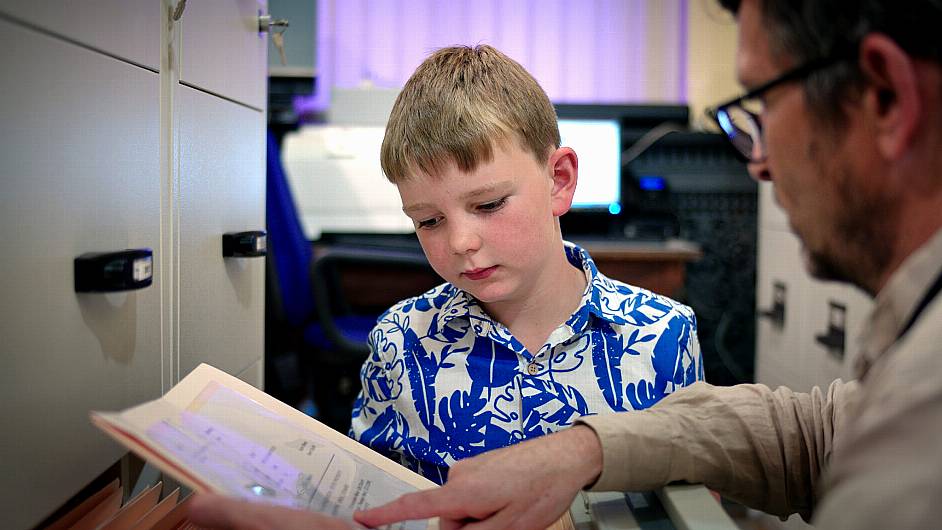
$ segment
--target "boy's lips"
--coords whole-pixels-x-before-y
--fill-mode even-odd
[[[465,271],[461,273],[461,275],[471,280],[481,280],[487,278],[497,269],[497,265],[485,268],[478,268]]]

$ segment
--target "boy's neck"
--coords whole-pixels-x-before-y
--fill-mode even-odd
[[[578,307],[581,301],[586,285],[585,272],[580,268],[574,267],[567,259],[563,246],[552,262],[552,266],[544,268],[530,296],[518,303],[485,304],[484,308],[490,316],[508,328],[517,340],[521,342],[531,354],[536,354],[553,331],[567,320]]]

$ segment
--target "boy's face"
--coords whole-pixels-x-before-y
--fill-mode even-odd
[[[570,148],[557,149],[542,166],[532,155],[511,141],[495,146],[493,161],[479,165],[472,173],[462,173],[453,162],[440,174],[433,176],[420,174],[398,185],[404,211],[414,222],[419,240],[432,267],[442,277],[486,304],[523,302],[554,279],[543,273],[547,263],[562,253],[556,217],[569,210],[576,183],[576,157]]]

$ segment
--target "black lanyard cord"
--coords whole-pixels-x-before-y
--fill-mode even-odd
[[[942,288],[942,273],[940,273],[930,288],[923,297],[904,327],[901,330],[897,338],[897,342],[909,331],[916,322],[922,313],[939,293]]]

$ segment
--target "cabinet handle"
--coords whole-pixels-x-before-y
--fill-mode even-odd
[[[773,283],[773,295],[772,308],[765,310],[760,310],[757,315],[762,318],[769,318],[773,324],[780,328],[784,327],[785,323],[786,309],[786,285],[782,282],[777,281]]]
[[[830,300],[829,303],[829,318],[828,327],[826,332],[815,336],[815,341],[826,348],[830,353],[839,359],[843,359],[845,354],[846,324],[846,305]]]
[[[223,257],[243,258],[246,257],[261,257],[267,255],[267,236],[265,231],[246,231],[244,232],[225,233],[222,237],[222,249]]]
[[[129,249],[113,252],[86,253],[74,258],[75,292],[112,292],[142,289],[152,284],[153,274],[153,254],[151,249]]]

